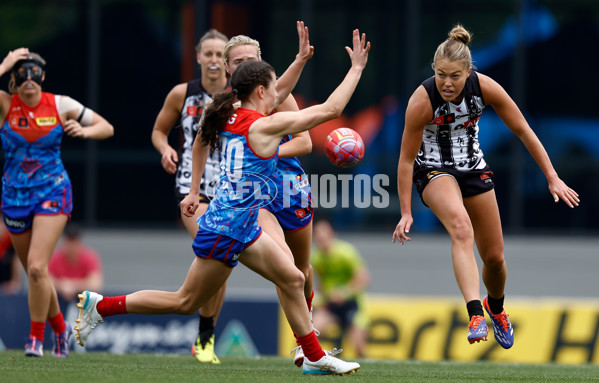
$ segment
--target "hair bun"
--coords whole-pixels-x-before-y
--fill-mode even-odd
[[[449,37],[452,39],[460,41],[465,44],[467,45],[470,43],[471,39],[471,35],[463,26],[458,24],[449,32]]]

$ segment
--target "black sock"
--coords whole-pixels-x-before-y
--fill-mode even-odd
[[[466,304],[468,313],[470,320],[474,315],[484,316],[482,305],[480,300],[472,300]]]
[[[202,345],[209,341],[210,337],[214,334],[214,324],[213,317],[204,317],[200,314],[199,329],[199,334]]]
[[[489,307],[492,313],[496,315],[501,313],[502,311],[503,313],[504,296],[503,296],[499,299],[492,298],[489,294],[488,297],[487,295]]]

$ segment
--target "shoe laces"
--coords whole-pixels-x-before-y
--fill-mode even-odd
[[[498,314],[493,314],[493,318],[497,321],[498,321],[501,326],[502,327],[504,332],[508,332],[510,325],[508,318],[508,314],[503,311],[502,313]]]
[[[335,356],[343,352],[343,349],[333,348],[332,350],[328,351],[327,350],[328,355],[333,356]]]
[[[473,330],[478,329],[479,326],[482,321],[483,321],[484,317],[479,315],[474,315],[471,319],[470,323],[469,324],[469,328]]]
[[[295,352],[302,347],[300,346],[298,346],[294,348],[289,352],[289,354],[293,354]]]

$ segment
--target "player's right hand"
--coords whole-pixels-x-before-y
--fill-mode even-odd
[[[162,166],[167,173],[171,174],[175,174],[176,170],[177,170],[178,156],[177,152],[170,146],[169,146],[163,151],[161,161]]]
[[[199,195],[190,193],[181,201],[180,206],[181,211],[185,216],[189,217],[193,217],[196,211],[199,206]]]
[[[28,57],[29,53],[29,48],[19,48],[9,52],[0,65],[4,66],[5,71],[4,73],[8,72],[19,60],[24,60]]]

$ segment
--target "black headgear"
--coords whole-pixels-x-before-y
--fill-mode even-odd
[[[44,72],[44,68],[46,63],[44,59],[38,54],[34,53],[30,53],[26,59],[18,61],[12,68],[12,72],[15,78],[15,85],[19,86],[29,79],[29,78],[33,81],[40,85],[41,85],[42,81],[42,76]]]

